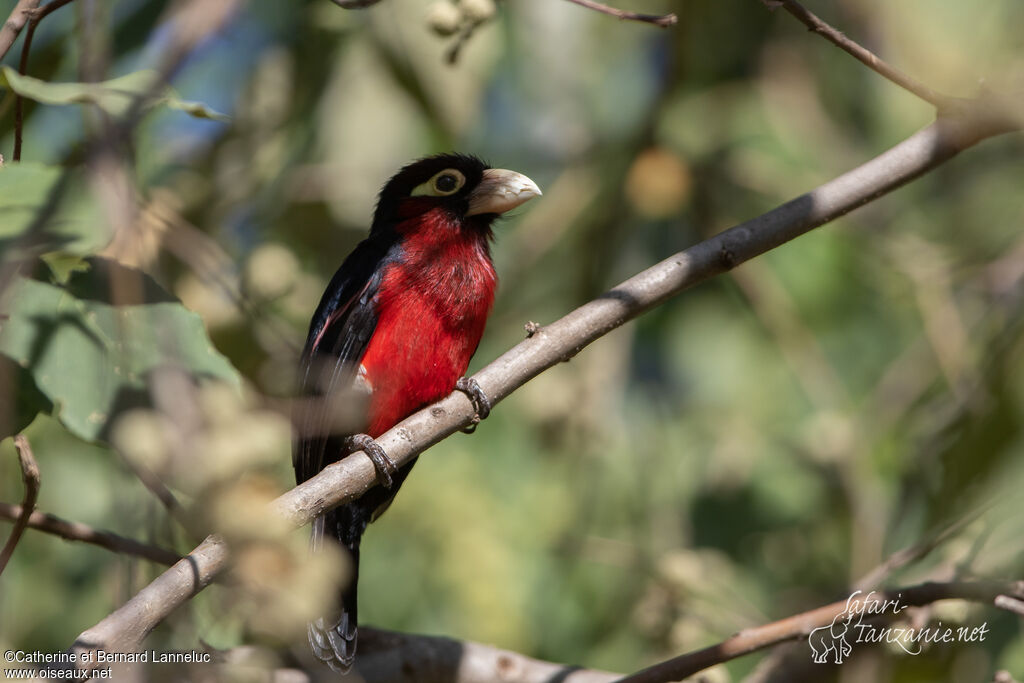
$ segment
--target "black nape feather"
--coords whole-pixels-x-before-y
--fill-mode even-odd
[[[457,153],[446,153],[423,158],[406,165],[386,183],[379,194],[372,227],[373,231],[384,229],[393,223],[401,200],[407,198],[414,189],[443,170],[453,168],[458,170],[467,178],[463,188],[450,199],[455,200],[465,197],[482,179],[484,171],[491,167],[477,156]]]

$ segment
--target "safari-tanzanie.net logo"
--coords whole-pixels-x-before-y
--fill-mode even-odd
[[[894,644],[910,655],[919,655],[925,644],[942,643],[972,643],[984,641],[989,631],[986,621],[979,626],[944,626],[941,621],[936,624],[917,628],[890,622],[909,606],[901,601],[901,593],[895,598],[880,597],[873,591],[866,594],[859,590],[851,594],[843,611],[837,614],[830,625],[817,628],[809,633],[808,640],[814,662],[840,664],[852,653],[854,645],[859,643],[880,644]]]

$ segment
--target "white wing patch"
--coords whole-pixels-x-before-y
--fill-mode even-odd
[[[360,363],[356,377],[354,381],[354,388],[358,391],[363,392],[368,395],[372,394],[373,390],[372,384],[368,378],[367,371],[364,365]]]

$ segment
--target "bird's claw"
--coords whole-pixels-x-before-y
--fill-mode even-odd
[[[371,437],[365,434],[357,434],[349,437],[350,445],[355,449],[364,451],[374,465],[379,483],[386,489],[390,489],[394,486],[393,479],[398,473],[398,467],[381,446]]]
[[[472,403],[476,412],[473,419],[473,423],[461,431],[468,434],[473,433],[480,422],[489,416],[491,409],[491,402],[476,380],[472,378],[463,377],[458,380],[455,388],[468,396]]]

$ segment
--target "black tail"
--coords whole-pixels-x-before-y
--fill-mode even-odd
[[[346,549],[351,558],[352,575],[341,590],[337,603],[337,610],[328,615],[308,624],[307,629],[309,643],[315,656],[339,674],[348,672],[353,664],[356,652],[358,631],[357,602],[357,589],[359,569],[359,547],[362,534],[369,520],[365,520],[358,507],[345,505],[328,513],[314,521],[310,547],[317,551],[325,538],[338,543]]]
[[[348,552],[351,558],[352,576],[340,592],[336,608],[332,613],[309,624],[307,630],[310,645],[315,656],[336,672],[345,673],[351,669],[355,657],[357,644],[357,588],[359,573],[359,548],[361,539],[366,527],[386,510],[415,463],[414,459],[401,468],[394,478],[394,484],[390,491],[376,485],[360,498],[331,510],[314,521],[312,528],[311,548],[316,551],[326,542],[336,542]]]

